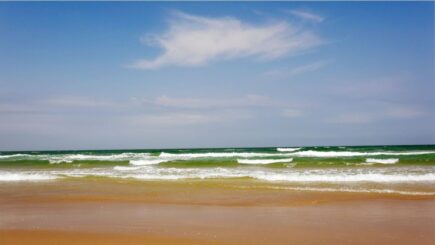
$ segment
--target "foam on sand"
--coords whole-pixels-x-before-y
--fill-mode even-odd
[[[409,191],[405,191],[390,189],[363,189],[341,188],[326,188],[318,187],[320,188],[314,187],[268,187],[271,189],[278,189],[289,190],[302,191],[323,192],[340,192],[361,193],[369,193],[390,194],[406,195],[417,196],[431,196],[435,195],[435,192],[431,192]]]
[[[56,179],[57,177],[55,176],[43,173],[31,173],[5,172],[1,171],[3,172],[0,172],[0,182],[6,182],[25,181],[43,181]]]
[[[435,182],[435,174],[430,173],[417,175],[401,174],[387,174],[373,173],[348,175],[346,174],[327,175],[323,174],[271,174],[265,173],[263,174],[254,174],[253,177],[257,179],[269,181],[296,182],[320,182],[329,183],[352,182],[362,182],[385,183],[410,182]]]

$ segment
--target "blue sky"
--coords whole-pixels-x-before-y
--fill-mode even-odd
[[[206,147],[330,145],[398,144],[435,144],[434,2],[356,3],[336,2],[330,3],[308,2],[243,3],[225,2],[201,3],[196,2],[182,3],[171,2],[155,3],[137,2],[115,3],[0,3],[0,150],[11,150]]]

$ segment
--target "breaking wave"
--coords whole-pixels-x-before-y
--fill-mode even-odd
[[[240,157],[244,158],[257,157],[264,157],[283,156],[287,156],[290,154],[288,153],[267,153],[245,152],[217,152],[195,153],[167,153],[163,152],[159,155],[161,158],[172,159],[183,159],[204,158],[225,158]]]
[[[161,163],[171,161],[167,159],[145,159],[143,160],[132,160],[131,159],[130,164],[135,165],[152,165]]]
[[[26,181],[43,181],[57,179],[58,177],[54,175],[45,173],[30,173],[10,172],[0,172],[0,182],[5,182]]]
[[[373,164],[377,164],[375,163],[382,164],[394,164],[400,161],[399,160],[398,158],[384,159],[368,158],[366,159],[366,163]]]
[[[0,171],[0,177],[3,181],[14,180],[40,180],[67,177],[100,176],[104,177],[127,178],[150,180],[167,179],[194,179],[217,178],[241,178],[245,177],[267,181],[296,182],[323,182],[327,183],[354,182],[390,183],[399,182],[435,182],[435,174],[433,166],[429,169],[412,167],[408,168],[404,167],[392,168],[379,168],[323,169],[283,169],[239,168],[235,169],[221,167],[207,168],[193,168],[157,167],[145,165],[143,166],[117,166],[113,168],[67,169],[62,169],[23,171]]]
[[[366,152],[344,151],[319,151],[310,150],[306,151],[302,151],[291,153],[288,154],[292,156],[305,157],[346,157],[367,156],[371,156],[392,155],[398,155],[396,156],[405,155],[416,155],[435,154],[435,151],[420,151],[398,152]]]
[[[61,163],[71,163],[74,161],[126,161],[145,158],[149,156],[149,153],[130,153],[126,152],[119,154],[100,155],[94,154],[18,154],[4,155],[0,155],[0,159],[3,160],[17,161],[22,160],[34,160],[47,161],[52,164]]]
[[[237,162],[241,164],[264,164],[281,163],[288,163],[293,161],[293,158],[287,158],[285,159],[237,159]]]
[[[292,152],[300,150],[302,148],[277,148],[277,151],[282,152]]]

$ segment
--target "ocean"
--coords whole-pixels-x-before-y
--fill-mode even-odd
[[[106,178],[130,181],[140,181],[145,183],[149,181],[221,181],[236,180],[245,186],[254,181],[264,183],[265,188],[278,189],[291,189],[304,191],[388,193],[406,195],[435,195],[435,145],[411,145],[409,146],[362,146],[294,147],[244,148],[175,149],[131,150],[103,150],[0,152],[0,184],[23,182],[48,181],[60,181],[68,179],[93,178],[97,179]]]

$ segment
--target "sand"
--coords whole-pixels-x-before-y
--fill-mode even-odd
[[[139,182],[102,179],[82,179],[45,182],[0,183],[0,244],[321,244],[431,244],[435,239],[435,196],[410,196],[393,194],[337,193],[329,193],[271,189],[259,182],[243,180],[221,181],[193,181]]]

